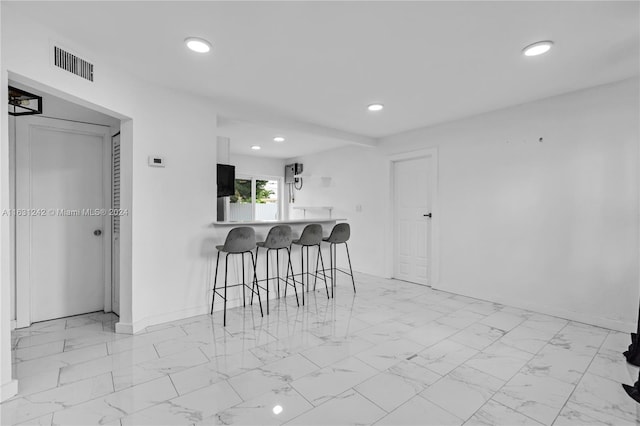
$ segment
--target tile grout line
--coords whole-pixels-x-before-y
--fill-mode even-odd
[[[512,408],[507,406],[501,402],[491,399],[486,402],[492,401],[495,403],[504,407],[507,409],[519,414],[529,419],[542,426],[545,424],[531,417],[516,410]],[[486,405],[486,403],[482,406]],[[481,407],[478,411],[480,411]],[[473,414],[475,415],[477,412]]]
[[[61,373],[62,368],[59,368],[58,371],[58,376],[56,384],[56,388],[59,387],[60,387]]]
[[[213,361],[213,359],[209,357],[203,348],[203,346],[207,346],[205,345],[199,345],[198,348],[200,351],[205,357],[207,359],[209,363]]]
[[[228,382],[227,383],[229,386],[231,388],[241,401],[241,403],[246,402],[244,398],[242,398],[242,397],[232,384],[230,381],[230,379],[225,379],[224,382]],[[185,394],[186,395],[189,393]],[[238,405],[237,403],[236,405]]]
[[[385,413],[383,416],[376,420],[377,421],[389,414],[390,412],[379,405],[363,394],[356,389],[355,390],[355,386],[344,392],[348,392],[349,390],[353,390],[354,392],[374,405],[380,409],[384,413]],[[415,395],[409,398],[409,400],[413,398],[419,394],[415,394]],[[361,384],[365,382],[360,383]],[[356,385],[357,386],[360,384]]]
[[[300,392],[294,387],[292,383],[290,383],[290,388],[297,394],[307,402],[311,407],[311,408],[301,413],[294,417],[293,417],[285,422],[285,424],[290,422],[299,417],[317,408],[314,404],[310,401]],[[333,399],[333,398],[327,401],[328,402]]]
[[[156,344],[157,343],[153,343],[152,346],[153,347],[155,352],[157,356],[157,359],[160,359],[161,357],[157,349]]]
[[[488,402],[493,400],[493,401],[498,403],[502,405],[499,401],[496,401],[492,398],[496,395],[516,376],[522,372],[522,371],[530,361],[536,357],[549,343],[551,339],[561,332],[564,328],[568,326],[570,322],[568,322],[549,339],[547,341],[538,351],[534,354],[532,356],[526,364],[522,367],[507,380],[505,381],[502,379],[496,378],[502,381],[504,381],[503,385],[494,392],[492,396],[483,403],[465,422],[467,421],[477,414]],[[507,407],[521,415],[522,415],[535,421],[539,423],[540,423],[538,420],[534,419],[527,415],[517,410],[510,407]],[[490,374],[486,373],[485,373],[471,366],[467,366],[467,368],[471,368],[482,373],[486,374],[492,377],[496,377]],[[474,358],[477,354],[472,357],[468,359],[462,364],[460,365],[465,365],[469,360]],[[479,350],[478,354],[479,353],[480,353],[484,350]],[[494,343],[498,342],[501,338],[497,340]],[[433,401],[429,401],[431,402],[435,404]],[[507,334],[506,332],[505,335]]]
[[[563,404],[558,413],[554,418],[553,422],[550,424],[552,425],[556,422],[560,414],[566,406],[582,381],[585,375],[591,366],[597,355],[602,347],[602,346],[611,332],[611,330],[608,330],[607,334],[604,338],[587,366],[569,395]],[[610,416],[617,418],[614,414]]]
[[[596,351],[588,365],[585,369],[583,373],[581,373],[580,378],[576,381],[575,385],[556,378],[552,377],[551,378],[570,385],[574,387],[571,392],[554,418],[551,424],[553,425],[568,402],[582,380],[592,363],[595,358],[599,352],[607,337],[611,332],[611,330],[607,330],[607,334]],[[549,345],[554,346],[557,345],[551,345],[551,341],[566,328],[573,323],[583,324],[571,320],[563,319],[568,322],[563,327],[550,338],[547,342],[536,354],[536,357],[544,349]],[[515,411],[527,417],[532,418],[524,414],[517,410]],[[594,326],[588,325],[591,327],[596,327]]]
[[[463,419],[458,415],[453,413],[448,409],[433,401],[425,396],[421,395],[424,391],[422,391],[417,395],[446,412],[461,420],[464,424],[476,414],[486,403],[490,398],[483,403],[482,406],[472,413],[467,419]],[[451,372],[460,367],[464,365],[463,363],[457,367],[449,372],[448,374],[441,377],[435,382],[426,389],[425,390],[429,389],[432,386],[439,382],[446,377],[448,377]],[[476,371],[489,376],[495,377],[474,368],[470,366],[465,367],[470,368]]]
[[[176,393],[176,397],[182,396],[181,395],[178,391],[172,378],[170,374],[165,375],[168,377]]]
[[[330,316],[334,319],[325,321],[322,323],[319,322],[318,325],[313,328],[316,332],[321,332],[319,331],[324,329],[328,328],[332,330],[327,332],[329,336],[335,334],[338,328],[342,328],[341,321],[343,320],[335,318],[335,313]],[[569,325],[575,322],[569,320],[566,324],[549,339],[548,338],[546,342],[535,354],[531,354],[531,356],[527,362],[527,364],[519,370],[508,380],[503,383],[506,383],[502,385],[494,395],[499,392],[505,385],[507,383],[511,380],[525,368],[528,363],[533,359],[545,348],[549,346],[551,340]],[[607,330],[607,334],[604,339],[601,343],[595,355],[591,359],[590,363],[582,373],[577,383],[572,390],[572,392],[560,411],[565,407],[568,401],[575,391],[577,387],[582,381],[597,356],[599,352],[602,348],[606,340],[606,336],[608,336],[611,334],[611,330],[605,329],[603,330]],[[262,321],[258,321],[257,324],[254,317],[253,319],[253,327],[256,327],[250,330],[261,331],[275,340],[273,341],[282,341],[284,338],[281,336],[275,336],[269,333],[269,329],[264,328],[267,327],[272,323],[266,324]],[[347,390],[351,390],[376,406],[380,408],[385,412],[385,410],[355,389],[355,387],[366,381],[370,379],[370,377],[369,377],[358,384],[352,387]],[[303,346],[297,350],[294,354],[290,354],[290,356],[297,355],[295,354],[300,354],[301,356],[312,364],[318,367],[320,370],[324,368],[330,367],[331,366],[321,367],[314,362],[309,359],[301,353],[301,349],[305,347]],[[440,381],[442,377],[446,377],[450,372],[461,366],[466,364],[470,359],[474,359],[471,357],[460,364],[453,369],[446,375],[442,376],[438,373],[433,372],[438,375],[439,379],[432,383],[429,387]],[[353,357],[355,359],[357,359],[367,365],[371,365],[370,364],[358,358],[357,355],[368,350],[369,349],[365,349],[354,354],[349,354],[344,358],[339,361]],[[361,330],[357,330],[353,332],[348,333],[348,335],[352,335],[357,336],[362,330],[375,328],[379,324],[370,324],[366,321],[364,322],[370,325]],[[300,333],[305,333],[309,332],[308,327],[313,324],[313,320],[307,317],[306,326],[303,325]],[[473,303],[467,303],[467,306],[460,307],[458,309],[442,315],[439,318],[449,315],[455,316],[455,312],[459,312],[467,308],[470,304],[474,304]],[[311,403],[302,395],[295,389],[291,383],[288,383],[292,390],[298,394],[313,407],[306,411],[305,413],[318,407],[316,407]],[[477,349],[473,348],[475,350],[479,353],[483,352],[488,347],[494,344],[502,339],[506,335],[510,332],[506,331],[501,337],[483,349],[478,351]],[[450,338],[452,336],[448,336],[437,342],[432,345],[424,347],[421,343],[422,348],[421,351],[424,351],[426,349]],[[409,401],[417,396],[419,396],[426,400],[419,392],[412,397],[404,403],[400,405],[400,407],[405,405]],[[473,323],[466,326],[465,328],[458,331],[459,332],[478,323],[484,319],[480,318]],[[158,342],[151,343],[154,347],[155,352],[159,359],[161,358],[156,345]],[[180,396],[171,377],[167,374],[177,395]],[[203,354],[207,360],[211,361],[207,354],[203,352],[202,346],[198,346],[198,348]],[[358,300],[365,300],[368,304],[376,299],[372,297],[370,298],[364,298]],[[322,316],[323,313],[319,311],[314,313],[306,312],[310,315]],[[59,386],[61,374],[61,367],[58,370],[58,376],[57,381]],[[376,371],[373,377],[376,375],[383,374],[386,370],[381,372],[376,368],[373,369]],[[335,400],[335,396],[334,396],[318,406],[319,407],[330,401]],[[476,410],[471,417],[477,413],[489,400],[492,400],[493,396],[483,404],[480,409]],[[112,382],[114,385],[114,390],[115,388],[113,370],[109,371],[111,375]],[[386,342],[370,342],[374,347]],[[190,335],[183,329],[185,328],[180,327],[182,332],[186,337]],[[232,385],[228,383],[241,400],[243,400]],[[341,305],[336,308],[340,310],[345,309],[350,309]],[[66,339],[62,339],[63,341],[63,350],[67,345]],[[398,407],[391,411],[381,418],[385,417],[390,413],[395,411]],[[427,323],[437,322],[436,319],[432,319]],[[513,410],[524,416],[529,418],[531,418],[521,413],[516,410]],[[303,413],[293,418],[288,421],[289,422],[298,417],[304,413]],[[137,386],[140,384],[136,384],[122,390]],[[504,406],[505,405],[500,403],[501,402],[493,401],[497,404]],[[16,339],[16,345],[17,345],[21,338]],[[493,314],[486,315],[481,314],[485,318]],[[474,367],[468,366],[467,367],[477,371]],[[488,373],[482,372],[484,374],[488,374],[489,376],[496,377]],[[326,309],[324,311],[324,315],[328,315]],[[100,342],[106,344],[108,350],[108,342]],[[229,332],[230,337],[235,335]],[[381,286],[376,286],[376,289],[383,287]],[[246,333],[247,330],[244,327],[243,329]],[[423,367],[430,371],[433,371],[428,368]],[[271,343],[266,343],[263,345],[267,345]],[[110,355],[107,350],[107,356]],[[157,379],[152,379],[148,381],[156,380]],[[118,422],[122,423],[119,418]],[[386,280],[385,282],[380,284],[386,284]],[[276,362],[279,360],[275,360],[272,362]],[[50,332],[55,334],[55,331]],[[449,296],[450,299],[453,296]],[[103,329],[104,327],[104,321],[103,323]],[[515,327],[518,327],[521,323]],[[161,331],[160,329],[155,331]],[[240,335],[237,332],[236,335]],[[403,360],[400,360],[397,364]],[[143,382],[147,384],[147,381]],[[501,381],[502,379],[497,378]],[[235,404],[240,405],[241,403]],[[381,419],[375,420],[380,421]],[[173,340],[172,338],[168,340]],[[347,342],[345,340],[343,343]],[[81,380],[86,380],[85,378]],[[505,406],[510,409],[510,407]],[[321,333],[324,335],[325,333]],[[558,416],[557,414],[556,420]],[[251,352],[251,350],[248,351]]]

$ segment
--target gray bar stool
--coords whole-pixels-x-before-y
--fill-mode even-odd
[[[324,271],[324,263],[321,251],[322,233],[322,227],[318,224],[308,224],[304,229],[299,239],[293,241],[293,244],[300,245],[301,247],[301,273],[302,295],[303,305],[305,304],[304,291],[305,279],[304,281],[305,273],[305,257],[304,252],[306,247],[306,258],[307,292],[309,285],[309,248],[315,246],[318,248],[318,254],[319,258],[322,263],[322,268]],[[326,278],[323,274],[327,296],[329,298],[328,288]],[[316,261],[316,267],[315,278],[317,281],[318,273],[318,264]]]
[[[211,314],[213,314],[214,304],[216,294],[223,298],[224,302],[224,315],[223,326],[226,326],[227,287],[231,287],[242,286],[243,300],[243,306],[246,306],[245,287],[250,288],[253,302],[253,294],[257,292],[261,315],[263,316],[260,294],[257,288],[256,263],[252,250],[257,249],[254,229],[250,227],[238,227],[230,230],[223,245],[216,246],[218,251],[216,265],[213,292],[211,307]],[[242,283],[228,285],[227,281],[228,269],[228,261],[229,255],[238,255],[239,253],[242,257]],[[225,258],[224,291],[224,295],[217,290],[217,281],[219,261],[221,252],[226,253]],[[251,287],[246,283],[245,276],[245,255],[247,252],[251,255],[253,270],[253,278]]]
[[[266,301],[267,305],[267,313],[269,316],[269,282],[272,278],[269,275],[269,255],[271,251],[276,251],[276,267],[277,293],[278,299],[280,296],[280,283],[281,279],[279,269],[279,250],[286,250],[288,257],[287,269],[285,275],[285,291],[287,286],[291,285],[289,282],[289,269],[291,269],[291,276],[293,280],[293,285],[296,296],[296,300],[299,307],[299,301],[291,257],[292,231],[290,226],[286,225],[278,225],[271,228],[264,242],[258,242],[256,250],[256,260],[258,257],[259,248],[266,248],[266,279],[257,281],[266,281],[266,288],[257,286],[266,290],[267,297]]]
[[[355,283],[352,270],[348,246],[347,242],[350,237],[350,225],[347,223],[339,223],[334,226],[329,237],[323,239],[324,242],[328,242],[330,245],[330,265],[332,289],[332,298],[338,271],[351,276],[354,292],[356,292]],[[347,257],[349,265],[349,273],[338,268],[337,267],[337,261],[336,257],[337,247],[338,244],[343,244],[345,245]]]

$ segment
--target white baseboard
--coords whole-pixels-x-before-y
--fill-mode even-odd
[[[199,305],[201,306],[192,307],[166,313],[149,316],[133,323],[132,326],[132,332],[133,334],[141,332],[147,327],[172,321],[178,320],[195,316],[207,314],[209,311],[208,305]],[[116,325],[116,331],[117,329],[117,323]]]
[[[115,324],[116,333],[125,334],[136,334],[144,331],[147,327],[164,323],[207,314],[209,313],[210,305],[208,304],[178,310],[162,314],[152,315],[131,323],[127,323],[119,322]],[[241,299],[228,300],[227,310],[241,305]],[[215,310],[216,312],[222,310],[222,305],[217,305]],[[275,298],[275,291],[272,296]]]
[[[130,323],[119,322],[115,324],[115,332],[118,334],[134,334],[133,331],[133,325]]]
[[[17,321],[15,320],[11,320],[10,323],[10,329],[11,331],[15,330],[17,325]]]
[[[11,381],[0,386],[0,402],[5,401],[14,396],[18,393],[18,380],[11,380]]]
[[[485,294],[475,294],[467,291],[463,292],[458,289],[444,286],[439,283],[431,288],[459,295],[522,309],[561,318],[586,324],[605,328],[626,333],[628,333],[636,330],[637,325],[632,322],[595,316],[587,313],[573,311],[551,307],[547,305],[540,305],[520,300],[512,300],[494,295],[490,298]]]

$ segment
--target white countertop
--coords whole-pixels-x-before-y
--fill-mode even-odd
[[[340,221],[341,222],[345,221],[348,219],[340,218],[310,218],[308,219],[277,220],[246,221],[235,221],[213,222],[213,226],[249,226],[266,225],[289,224],[299,224],[322,223],[327,223]]]
[[[334,208],[331,206],[294,206],[291,208],[295,209],[308,210],[312,210],[316,209],[321,210],[331,210]]]

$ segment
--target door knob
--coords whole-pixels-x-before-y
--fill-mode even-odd
[[[425,214],[422,216],[430,218],[432,217],[432,213],[427,213],[429,214]]]
[[[97,229],[92,233],[96,236],[100,236],[102,233],[103,232],[99,229]]]

